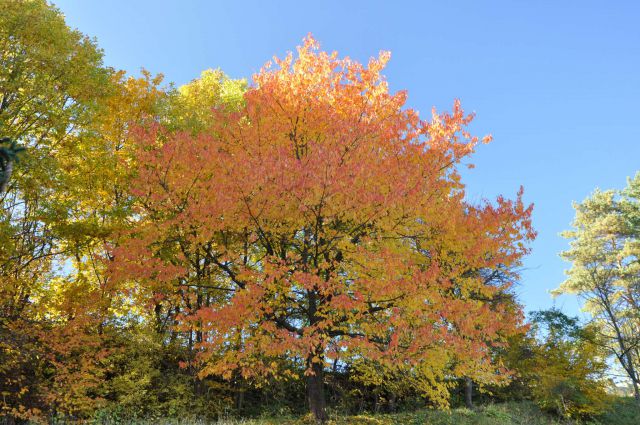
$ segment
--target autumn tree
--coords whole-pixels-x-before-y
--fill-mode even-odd
[[[157,114],[158,118],[149,122],[160,123],[170,132],[182,132],[194,135],[204,134],[211,126],[212,109],[217,108],[231,112],[239,108],[246,85],[244,81],[231,79],[219,70],[206,70],[197,78],[173,91],[169,91],[161,102],[160,110]],[[210,291],[205,287],[195,286],[184,286],[177,292],[172,288],[166,292],[157,287],[151,292],[144,288],[136,286],[128,287],[127,293],[135,299],[141,309],[138,313],[160,334],[170,333],[169,341],[184,343],[191,350],[195,341],[201,339],[201,332],[194,329],[182,334],[176,333],[173,327],[177,315],[185,309],[191,309],[193,301],[198,308],[208,299]],[[120,158],[113,158],[113,168],[125,169],[129,172],[121,177],[121,197],[129,199],[131,194],[126,188],[130,183],[130,178],[137,173],[136,168],[145,164],[139,165],[139,159],[135,154],[135,143],[123,143]],[[154,217],[140,216],[135,220],[136,211],[129,211],[123,228],[132,227],[137,228],[145,221]],[[119,121],[140,125],[144,122],[142,115],[133,120],[125,105],[120,104]],[[130,79],[129,84],[134,83],[141,88],[149,85],[148,83],[140,85],[140,81]],[[199,257],[195,254],[188,261],[197,262]],[[186,342],[179,340],[184,334],[188,334]],[[125,104],[132,99],[124,99]],[[107,241],[103,240],[103,248]]]
[[[45,362],[46,354],[40,336],[47,338],[54,320],[38,303],[48,288],[49,281],[65,248],[60,243],[68,212],[68,172],[63,164],[72,160],[71,150],[77,144],[78,136],[90,121],[98,107],[97,102],[108,92],[110,71],[102,65],[102,54],[93,41],[67,27],[59,11],[42,0],[29,1],[9,0],[0,3],[0,136],[11,141],[1,145],[2,185],[0,192],[0,391],[2,395],[0,415],[29,417],[45,404],[46,392],[36,385],[47,380]],[[19,148],[26,148],[27,154],[19,155]]]
[[[127,226],[129,200],[124,189],[133,166],[128,134],[134,123],[139,124],[146,119],[158,119],[164,93],[159,87],[161,77],[154,78],[144,71],[141,78],[130,78],[103,65],[101,51],[93,40],[67,26],[60,11],[44,1],[9,0],[0,4],[0,135],[7,136],[0,145],[1,186],[0,195],[0,391],[2,395],[0,414],[12,418],[34,418],[51,408],[61,415],[87,416],[100,405],[105,385],[102,378],[108,370],[107,356],[122,348],[121,318],[132,312],[124,287],[113,285],[104,274],[105,265],[100,261],[111,233]]]
[[[640,404],[640,174],[636,174],[624,190],[596,191],[581,203],[573,204],[576,212],[572,230],[564,232],[563,236],[570,240],[570,249],[562,253],[563,258],[571,262],[572,266],[567,272],[567,278],[555,293],[576,294],[585,301],[584,309],[591,314],[599,329],[603,330],[602,341],[615,357],[633,386],[635,399]]]
[[[139,224],[134,218],[128,186],[137,166],[131,129],[144,123],[162,123],[172,130],[185,129],[196,134],[203,125],[198,121],[215,106],[226,105],[231,108],[234,100],[243,97],[233,89],[242,90],[241,81],[230,79],[218,71],[205,72],[202,77],[176,90],[161,87],[163,78],[142,70],[140,77],[130,77],[121,71],[111,73],[109,91],[100,101],[91,122],[76,138],[72,150],[61,161],[65,166],[66,192],[57,194],[68,207],[58,244],[66,249],[59,257],[72,266],[50,280],[46,293],[40,298],[38,308],[57,320],[57,327],[46,337],[46,345],[58,372],[51,378],[47,401],[60,414],[86,418],[99,408],[108,409],[112,403],[128,408],[131,415],[168,413],[168,406],[184,405],[185,412],[197,405],[200,415],[209,409],[212,415],[222,410],[225,399],[218,393],[206,398],[204,385],[197,380],[194,391],[192,371],[178,370],[178,360],[185,360],[184,351],[190,349],[187,339],[174,331],[175,310],[163,308],[161,301],[137,304],[137,289],[104,273],[111,260],[105,248],[112,243],[114,234]],[[165,364],[174,365],[169,374]],[[161,392],[157,386],[170,386]],[[166,402],[167,394],[174,394]],[[203,291],[192,287],[192,292]]]
[[[67,176],[62,160],[69,160],[79,132],[90,120],[97,106],[97,100],[107,92],[109,71],[102,66],[102,55],[93,42],[78,32],[68,28],[59,12],[44,1],[25,1],[12,0],[0,3],[0,37],[2,44],[0,63],[0,134],[15,143],[14,147],[2,146],[8,152],[3,162],[3,175],[8,176],[8,168],[15,160],[14,152],[17,145],[27,148],[29,154],[23,156],[19,169],[14,169],[10,179],[5,179],[0,197],[0,231],[2,242],[0,249],[0,291],[1,297],[0,316],[7,319],[17,317],[28,309],[39,279],[47,274],[53,257],[58,253],[57,230],[65,223]]]
[[[247,82],[243,79],[232,79],[219,69],[209,69],[202,72],[200,76],[170,93],[163,121],[166,126],[173,130],[181,130],[194,134],[198,134],[206,131],[212,126],[215,116],[211,111],[215,108],[222,108],[230,111],[238,109],[243,101],[243,95],[246,90]]]
[[[73,267],[51,280],[46,296],[40,300],[39,308],[58,320],[56,332],[47,339],[50,351],[55,354],[56,373],[48,400],[60,414],[87,417],[98,409],[109,409],[116,405],[127,409],[127,415],[174,414],[177,405],[184,411],[212,416],[226,408],[227,397],[219,391],[210,394],[211,386],[194,378],[195,370],[178,370],[180,360],[190,360],[194,341],[199,337],[197,331],[178,333],[175,328],[176,314],[183,310],[182,297],[176,297],[174,309],[156,295],[146,299],[147,292],[128,282],[114,280],[104,272],[113,259],[104,248],[115,245],[114,235],[139,225],[128,187],[138,167],[132,129],[140,125],[160,122],[172,131],[183,130],[195,135],[208,126],[205,122],[213,107],[233,108],[242,99],[243,81],[230,79],[220,71],[205,71],[201,77],[175,90],[162,86],[162,75],[153,76],[144,69],[139,77],[130,77],[121,71],[112,73],[109,92],[100,102],[98,110],[86,131],[79,135],[71,155],[63,161],[70,165],[66,177],[69,183],[66,194],[69,211],[61,245],[67,247],[66,262]],[[206,289],[191,288],[183,293],[188,301],[203,297]]]
[[[600,344],[597,330],[592,323],[583,324],[575,317],[571,317],[555,309],[531,312],[528,333],[515,336],[509,347],[502,354],[505,362],[515,375],[514,379],[506,389],[508,395],[502,394],[503,399],[531,399],[543,409],[557,414],[563,417],[583,419],[600,414],[605,410],[610,399],[607,393],[607,353]]]
[[[499,380],[500,366],[491,362],[488,349],[514,331],[521,314],[494,300],[510,284],[487,285],[480,271],[518,264],[534,234],[530,225],[530,207],[524,206],[519,194],[515,201],[499,197],[495,203],[470,204],[464,200],[464,187],[455,168],[471,153],[479,140],[464,129],[471,119],[456,101],[452,113],[433,114],[430,121],[422,120],[416,111],[405,107],[406,92],[390,93],[381,73],[390,56],[385,52],[365,65],[320,51],[316,42],[308,36],[295,59],[292,54],[268,64],[255,77],[238,112],[215,108],[209,131],[200,134],[174,133],[155,125],[139,132],[138,175],[130,186],[137,199],[139,224],[122,236],[112,254],[117,260],[112,274],[119,279],[132,280],[151,298],[174,310],[182,297],[187,307],[179,311],[179,326],[198,328],[197,349],[201,375],[259,377],[278,373],[278,359],[287,358],[304,370],[310,410],[320,423],[326,419],[323,375],[326,363],[340,354],[369,359],[386,366],[427,367],[438,365],[443,355],[456,364],[456,374],[488,382]],[[190,297],[187,288],[204,288],[207,292]]]
[[[57,372],[49,381],[47,402],[61,415],[88,417],[97,409],[107,406],[107,395],[113,394],[112,382],[105,377],[114,375],[115,364],[125,350],[135,352],[144,319],[128,297],[128,288],[113,281],[105,274],[106,265],[100,260],[105,255],[105,247],[114,233],[129,226],[131,210],[126,188],[135,166],[129,132],[131,127],[146,120],[157,120],[161,114],[166,94],[160,87],[162,76],[153,77],[144,70],[139,78],[127,77],[124,72],[113,72],[110,77],[109,91],[99,102],[99,106],[90,123],[77,136],[68,156],[60,158],[68,186],[64,192],[57,192],[60,202],[67,206],[65,216],[60,218],[57,245],[64,249],[56,258],[66,262],[68,268],[54,272],[38,301],[37,308],[55,322],[55,327],[49,331],[44,344]],[[145,334],[148,341],[155,341],[154,335]],[[165,353],[158,348],[159,357]]]

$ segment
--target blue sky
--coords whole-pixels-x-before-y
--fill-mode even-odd
[[[640,3],[633,1],[351,1],[271,1],[53,0],[66,16],[68,24],[95,38],[104,50],[106,64],[136,74],[141,67],[165,74],[167,80],[181,85],[198,76],[203,69],[219,67],[234,78],[249,77],[274,55],[283,56],[311,32],[326,50],[336,50],[342,55],[363,61],[383,50],[390,50],[393,57],[385,73],[392,89],[409,91],[409,105],[427,115],[433,106],[447,110],[458,97],[466,110],[478,113],[472,128],[477,135],[494,134],[494,143],[480,146],[471,161],[477,168],[463,172],[471,201],[494,197],[499,194],[513,196],[523,184],[527,201],[535,203],[534,224],[539,233],[517,291],[528,310],[547,308],[554,304],[572,314],[578,314],[578,302],[572,297],[551,298],[547,291],[558,286],[568,265],[557,256],[568,244],[557,234],[568,228],[573,216],[572,201],[581,201],[596,188],[624,187],[627,178],[640,169]]]

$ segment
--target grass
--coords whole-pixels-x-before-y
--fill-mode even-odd
[[[609,410],[599,417],[585,422],[565,420],[543,412],[533,402],[514,402],[486,405],[474,410],[462,408],[447,410],[422,410],[390,414],[366,414],[347,416],[331,414],[329,424],[334,425],[515,425],[640,425],[640,411],[632,398],[621,398],[614,402]],[[227,419],[216,422],[182,419],[175,419],[136,421],[120,421],[102,420],[93,423],[102,425],[245,425],[310,425],[315,423],[310,416],[297,417],[291,416],[279,416],[256,419]]]
[[[621,397],[612,405],[610,409],[599,417],[597,423],[604,425],[640,425],[640,409],[637,405],[632,397],[627,397],[623,398]]]

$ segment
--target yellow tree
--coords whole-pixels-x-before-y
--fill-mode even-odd
[[[66,187],[52,194],[58,205],[65,205],[65,214],[58,218],[56,233],[58,238],[57,244],[61,252],[57,257],[59,261],[64,261],[67,267],[57,272],[40,294],[37,306],[54,325],[43,339],[51,361],[56,367],[55,376],[51,377],[47,401],[60,414],[89,415],[102,403],[101,396],[106,390],[105,374],[109,373],[110,357],[125,349],[119,336],[122,332],[116,324],[139,312],[127,296],[129,288],[117,285],[105,275],[105,265],[101,260],[114,233],[128,227],[130,222],[130,202],[126,187],[135,170],[130,132],[130,128],[147,120],[156,120],[168,95],[159,86],[163,76],[152,77],[144,70],[140,78],[126,77],[123,71],[111,74],[110,91],[101,101],[91,123],[73,137],[74,142],[60,162]]]
[[[2,44],[0,63],[0,134],[26,147],[29,151],[13,175],[0,199],[2,206],[0,224],[4,241],[0,249],[0,270],[3,316],[7,317],[17,314],[28,305],[33,282],[48,269],[48,260],[55,251],[53,228],[56,224],[59,212],[50,200],[49,195],[65,188],[60,161],[74,142],[73,134],[90,120],[98,98],[107,92],[109,71],[102,67],[102,56],[94,44],[80,33],[68,29],[60,13],[42,1],[7,1],[0,4],[0,37]]]
[[[44,1],[10,1],[0,3],[0,134],[27,148],[19,164],[14,164],[10,178],[4,179],[0,196],[0,322],[1,343],[0,390],[2,394],[2,414],[24,417],[47,405],[55,407],[59,413],[85,414],[95,407],[96,389],[100,384],[100,360],[109,350],[108,325],[130,308],[123,288],[113,286],[103,274],[104,265],[97,260],[114,230],[126,227],[129,214],[125,186],[134,169],[128,141],[130,128],[146,119],[157,119],[165,94],[158,87],[161,77],[152,78],[146,71],[140,79],[129,78],[102,65],[102,53],[91,39],[66,27],[62,14]]]
[[[231,79],[219,69],[209,69],[202,72],[199,78],[193,80],[189,83],[182,86],[172,93],[169,102],[168,110],[165,119],[165,124],[170,128],[189,132],[196,134],[206,131],[212,126],[215,116],[211,111],[217,108],[221,108],[229,110],[237,110],[243,102],[243,96],[248,85],[245,79]]]
[[[108,393],[118,401],[124,398],[132,405],[139,405],[135,398],[142,398],[139,390],[146,391],[150,400],[153,396],[152,376],[157,373],[152,362],[127,362],[125,351],[132,353],[154,349],[153,357],[160,359],[177,355],[182,344],[190,348],[197,333],[193,332],[183,341],[171,326],[182,306],[203,297],[203,290],[195,287],[175,295],[175,305],[158,298],[141,302],[140,288],[121,281],[115,281],[103,272],[111,259],[105,248],[114,242],[114,235],[141,224],[135,218],[128,187],[138,168],[132,129],[141,125],[161,122],[174,131],[186,130],[194,134],[209,126],[204,120],[215,107],[233,108],[242,99],[243,81],[230,79],[219,71],[206,71],[201,77],[176,90],[162,88],[162,75],[152,76],[144,70],[139,78],[127,77],[124,72],[113,72],[109,93],[102,99],[90,125],[77,136],[70,154],[61,160],[64,165],[67,190],[56,194],[59,204],[67,205],[67,217],[59,222],[59,245],[65,247],[64,259],[73,266],[67,273],[57,275],[40,302],[40,307],[58,320],[57,333],[49,332],[48,347],[55,354],[57,371],[49,398],[59,413],[87,416],[102,404],[101,395]],[[116,361],[123,375],[136,378],[123,389],[116,388],[119,384],[103,379],[106,375],[113,376]],[[116,381],[123,382],[120,375]]]
[[[76,144],[77,136],[89,124],[97,109],[98,101],[108,93],[110,71],[102,66],[102,54],[93,42],[80,33],[67,28],[60,12],[42,0],[28,1],[8,0],[0,3],[0,136],[8,138],[27,149],[19,164],[15,163],[9,180],[3,171],[3,189],[0,193],[0,341],[0,391],[2,395],[2,414],[29,415],[28,406],[41,406],[43,396],[32,384],[42,377],[42,348],[36,336],[51,322],[40,309],[39,300],[47,287],[58,258],[66,249],[58,244],[61,237],[59,230],[67,215],[67,203],[58,204],[59,194],[66,192],[68,180],[64,164]]]

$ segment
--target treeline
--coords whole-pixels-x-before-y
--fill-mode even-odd
[[[0,414],[5,422],[69,420],[82,422],[138,418],[235,416],[311,412],[319,423],[327,419],[326,407],[343,411],[387,411],[424,405],[438,407],[491,400],[532,399],[545,408],[570,417],[595,415],[606,407],[606,361],[612,347],[626,370],[636,373],[638,360],[632,305],[616,325],[628,334],[608,340],[607,317],[585,326],[555,310],[537,313],[528,324],[512,291],[521,262],[535,233],[530,224],[532,207],[523,204],[521,192],[512,200],[503,197],[476,205],[467,202],[457,168],[481,140],[465,130],[471,119],[456,101],[452,113],[434,113],[427,122],[405,105],[406,93],[390,93],[380,73],[389,57],[384,53],[364,65],[323,52],[310,36],[296,52],[265,67],[250,83],[211,69],[178,90],[144,71],[136,78],[105,66],[95,41],[67,27],[60,12],[44,1],[9,0],[0,2],[0,178]],[[622,295],[635,303],[638,286],[626,285]],[[624,275],[631,280],[633,259],[626,256]]]

